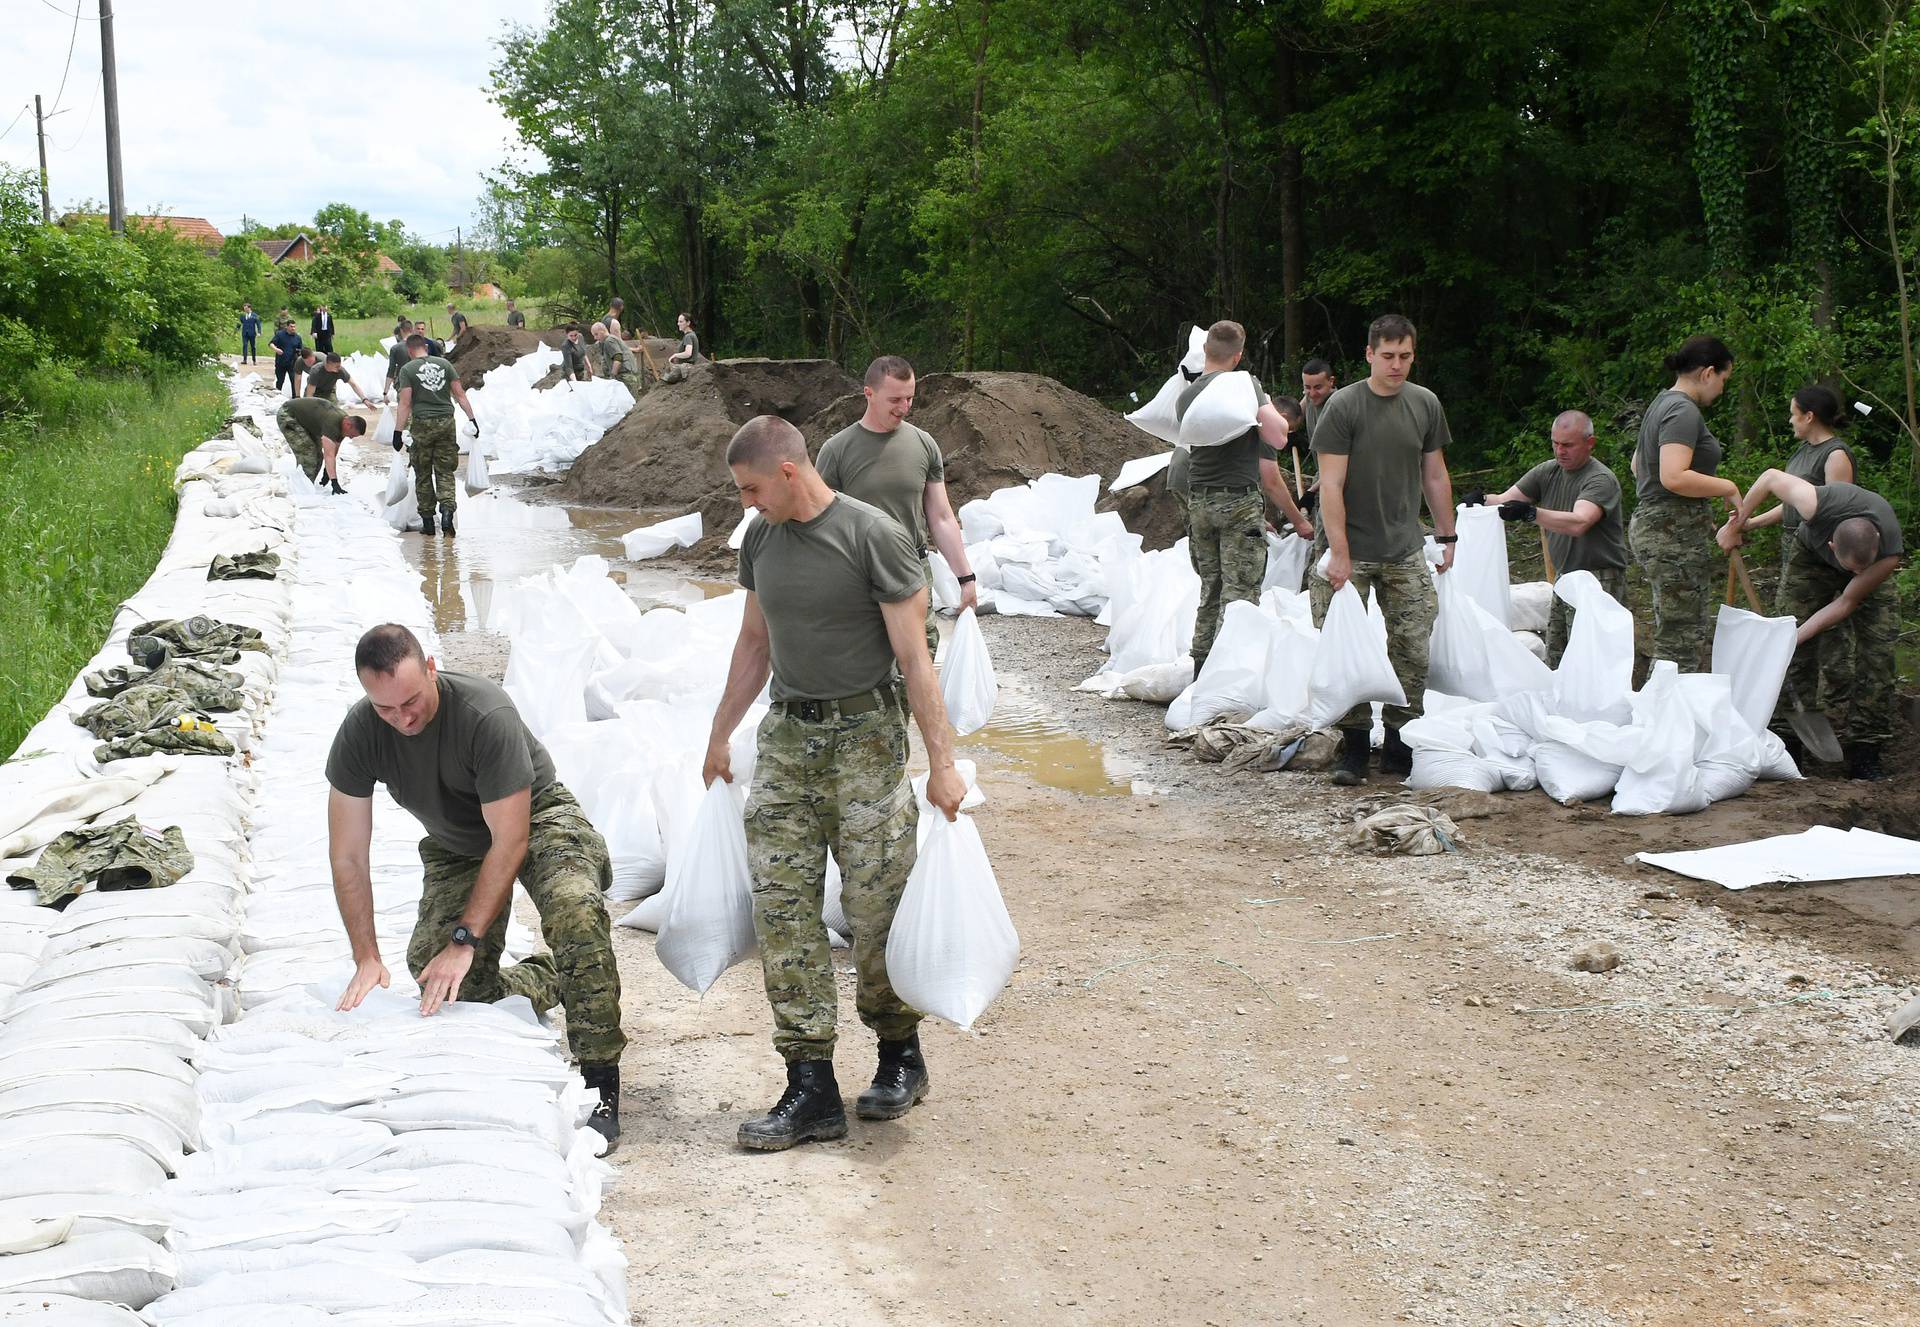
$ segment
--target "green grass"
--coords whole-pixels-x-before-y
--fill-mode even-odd
[[[221,430],[229,413],[228,395],[210,369],[180,375],[153,386],[134,378],[72,383],[40,407],[40,419],[31,427],[0,428],[0,655],[5,686],[0,689],[0,755],[13,752],[28,729],[41,719],[104,640],[118,606],[148,578],[172,531],[176,506],[171,477],[181,455]]]
[[[336,320],[334,349],[343,355],[354,353],[381,354],[379,340],[392,335],[395,319],[386,315],[373,318]],[[473,322],[505,325],[504,301],[455,298],[455,306]],[[444,300],[436,303],[410,306],[404,316],[414,321],[429,320],[431,334],[444,340],[450,331]],[[296,329],[307,339],[306,320],[296,319]]]

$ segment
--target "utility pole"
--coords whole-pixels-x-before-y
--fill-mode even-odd
[[[123,234],[125,227],[125,207],[122,171],[112,0],[98,0],[102,61],[102,80],[107,158],[110,227],[115,234]]]
[[[39,180],[43,219],[43,224],[51,225],[49,186],[44,123],[42,109],[42,97],[36,93],[34,99],[39,158]]]
[[[464,263],[462,229],[457,224],[456,229],[455,262],[458,266],[459,278],[462,284],[470,287],[471,283],[468,278]]]

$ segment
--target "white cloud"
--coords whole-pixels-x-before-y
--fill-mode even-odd
[[[336,0],[316,6],[255,5],[233,0],[123,1],[114,15],[127,209],[204,216],[229,233],[247,216],[271,222],[309,219],[326,202],[349,202],[381,221],[396,217],[434,239],[469,220],[483,180],[516,142],[513,129],[484,95],[504,24],[542,25],[546,0]],[[60,113],[48,123],[49,174],[55,209],[107,195],[96,0],[7,0],[9,39],[0,50],[0,88],[15,90],[0,106],[0,128],[27,102],[30,109],[0,143],[0,163],[37,170],[31,99],[39,91],[51,112],[78,4],[82,14]]]

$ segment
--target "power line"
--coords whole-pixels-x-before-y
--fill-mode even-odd
[[[55,151],[64,154],[73,150],[79,146],[89,127],[93,105],[99,100],[98,96],[102,75],[97,73],[95,91],[86,104],[81,127],[73,141],[64,147],[55,144]]]
[[[3,139],[11,133],[13,129],[18,125],[31,103],[23,103],[21,110],[9,124],[6,130],[0,132],[0,139]]]
[[[77,41],[77,33],[79,18],[79,13],[77,9],[72,16],[74,20],[70,36],[70,41],[66,62],[54,102],[52,114],[58,113],[66,81],[70,72],[72,58]]]
[[[42,4],[62,16],[78,20],[84,18],[88,21],[99,21],[97,17],[90,17],[78,12],[70,13],[47,0],[39,0]]]

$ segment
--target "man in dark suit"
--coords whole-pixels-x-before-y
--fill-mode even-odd
[[[310,331],[314,339],[314,347],[323,355],[330,354],[333,350],[334,322],[330,312],[324,303],[316,308],[311,320]]]

